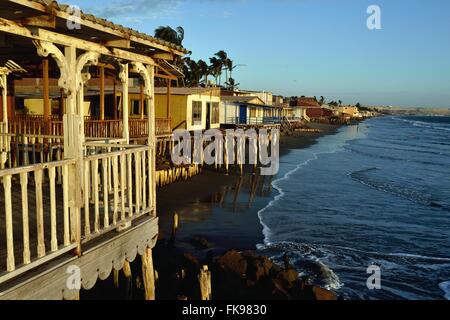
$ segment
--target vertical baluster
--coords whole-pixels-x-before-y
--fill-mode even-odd
[[[146,167],[146,151],[143,151],[142,154],[142,203],[143,209],[144,211],[147,207],[146,187],[147,186]]]
[[[69,205],[69,183],[68,179],[69,173],[69,169],[68,165],[64,165],[63,168],[62,178],[63,180],[63,203],[64,225],[64,245],[69,247],[71,239],[70,236]]]
[[[5,218],[6,226],[7,248],[7,272],[11,272],[15,270],[14,244],[13,227],[12,208],[11,189],[11,176],[8,175],[3,178],[3,182],[5,198]]]
[[[57,230],[56,201],[56,192],[55,187],[56,175],[56,171],[55,167],[53,167],[49,169],[50,190],[51,210],[51,251],[54,252],[58,250]]]
[[[141,155],[139,152],[135,153],[135,168],[136,172],[135,176],[136,182],[136,189],[135,193],[136,201],[136,214],[139,214],[141,207],[141,182]]]
[[[90,238],[91,229],[90,226],[90,208],[89,210],[90,202],[90,163],[87,159],[84,164],[84,178],[83,176],[84,184],[84,204],[85,226],[85,237],[88,241]]]
[[[102,161],[102,167],[103,183],[103,187],[104,215],[104,227],[107,228],[109,227],[109,201],[108,197],[109,193],[108,182],[108,167],[109,159],[105,157]]]
[[[133,216],[133,201],[132,192],[133,188],[132,181],[132,155],[131,153],[127,155],[127,164],[128,168],[127,171],[128,184],[127,182],[128,192],[128,197],[129,215],[130,217]]]
[[[93,195],[94,199],[95,211],[95,218],[94,227],[95,233],[99,233],[100,229],[100,224],[99,203],[99,190],[98,165],[98,161],[96,158],[93,162],[93,172],[92,170],[94,188]]]
[[[36,203],[36,212],[37,234],[37,240],[38,242],[37,247],[38,257],[41,258],[45,256],[46,252],[45,245],[44,222],[44,215],[42,186],[43,172],[42,170],[38,170],[34,172],[35,178]]]
[[[123,221],[125,218],[125,200],[126,196],[125,196],[126,176],[126,155],[122,154],[120,156],[120,171],[121,179],[120,177],[121,195],[121,217]]]
[[[114,190],[114,220],[117,221],[118,214],[119,196],[119,179],[118,160],[118,156],[114,156],[112,160],[113,168],[113,174],[114,184],[113,188]]]

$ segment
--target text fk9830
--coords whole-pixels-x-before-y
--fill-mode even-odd
[[[228,305],[226,311],[227,315],[266,315],[267,313],[267,307],[264,305]]]

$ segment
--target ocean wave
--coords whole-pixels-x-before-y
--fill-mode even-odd
[[[399,120],[411,124],[416,127],[423,128],[433,129],[437,130],[450,131],[450,127],[445,127],[439,126],[442,125],[444,123],[440,122],[429,122],[417,120],[412,120],[400,118],[393,117],[392,119]],[[440,125],[437,126],[434,124],[438,124],[439,123]]]
[[[341,290],[344,286],[337,274],[320,258],[323,256],[328,256],[320,248],[292,242],[280,242],[264,245],[260,245],[257,250],[268,252],[272,260],[279,263],[280,265],[284,263],[283,258],[285,253],[287,252],[291,261],[297,271],[303,275],[308,277],[312,283],[319,285],[329,290]]]
[[[274,199],[269,202],[267,206],[266,206],[258,212],[258,216],[261,224],[263,227],[263,234],[265,237],[264,243],[269,243],[271,234],[271,230],[269,226],[264,223],[263,215],[266,211],[272,207],[274,207],[276,203],[284,198],[286,194],[280,185],[279,186],[280,182],[288,180],[291,176],[307,165],[311,162],[319,159],[319,155],[329,154],[333,154],[338,152],[342,149],[338,145],[334,150],[326,152],[311,152],[312,157],[303,162],[299,164],[293,169],[288,172],[281,178],[277,179],[272,182],[272,187],[279,193],[274,198]],[[345,143],[344,145],[341,147],[345,147]]]
[[[393,182],[386,179],[382,181],[373,177],[369,177],[366,173],[373,171],[380,170],[377,168],[370,168],[353,172],[349,174],[352,179],[366,186],[376,190],[406,199],[415,203],[435,208],[439,208],[445,210],[450,211],[450,208],[440,203],[436,200],[432,198],[432,196],[425,193],[417,187],[412,186],[398,185]]]
[[[439,284],[439,288],[444,292],[444,297],[446,300],[450,300],[450,281],[446,281]]]

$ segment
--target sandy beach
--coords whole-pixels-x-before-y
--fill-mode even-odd
[[[157,190],[157,209],[160,220],[160,240],[159,245],[163,245],[171,236],[173,213],[178,213],[180,217],[180,226],[177,233],[175,246],[183,252],[187,251],[201,256],[205,253],[213,250],[215,255],[231,249],[242,250],[254,250],[264,239],[260,222],[257,213],[272,200],[271,189],[272,178],[266,177],[255,178],[252,174],[247,174],[242,177],[238,172],[227,174],[216,172],[212,169],[206,168],[203,173],[187,181],[179,182]],[[338,126],[313,124],[309,126],[314,129],[320,129],[321,132],[298,132],[293,136],[283,136],[280,145],[280,153],[281,157],[293,149],[307,148],[316,142],[322,136],[336,133]],[[197,242],[208,242],[205,246]]]

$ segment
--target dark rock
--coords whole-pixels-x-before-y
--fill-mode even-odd
[[[246,277],[247,267],[248,265],[246,260],[241,254],[236,251],[233,250],[228,252],[223,256],[218,259],[218,264],[225,268],[226,270],[231,272],[242,277]]]
[[[290,286],[299,281],[299,276],[298,272],[291,268],[286,271],[280,272],[276,278],[282,281],[286,284]]]
[[[274,266],[274,264],[266,257],[260,257],[253,253],[249,252],[244,252],[246,253],[241,254],[246,258],[248,266],[246,272],[248,279],[255,281],[259,281],[264,278],[269,276]]]
[[[336,301],[339,299],[338,298],[335,293],[332,292],[328,290],[315,286],[312,289],[313,294],[315,298],[315,300],[320,301]]]

